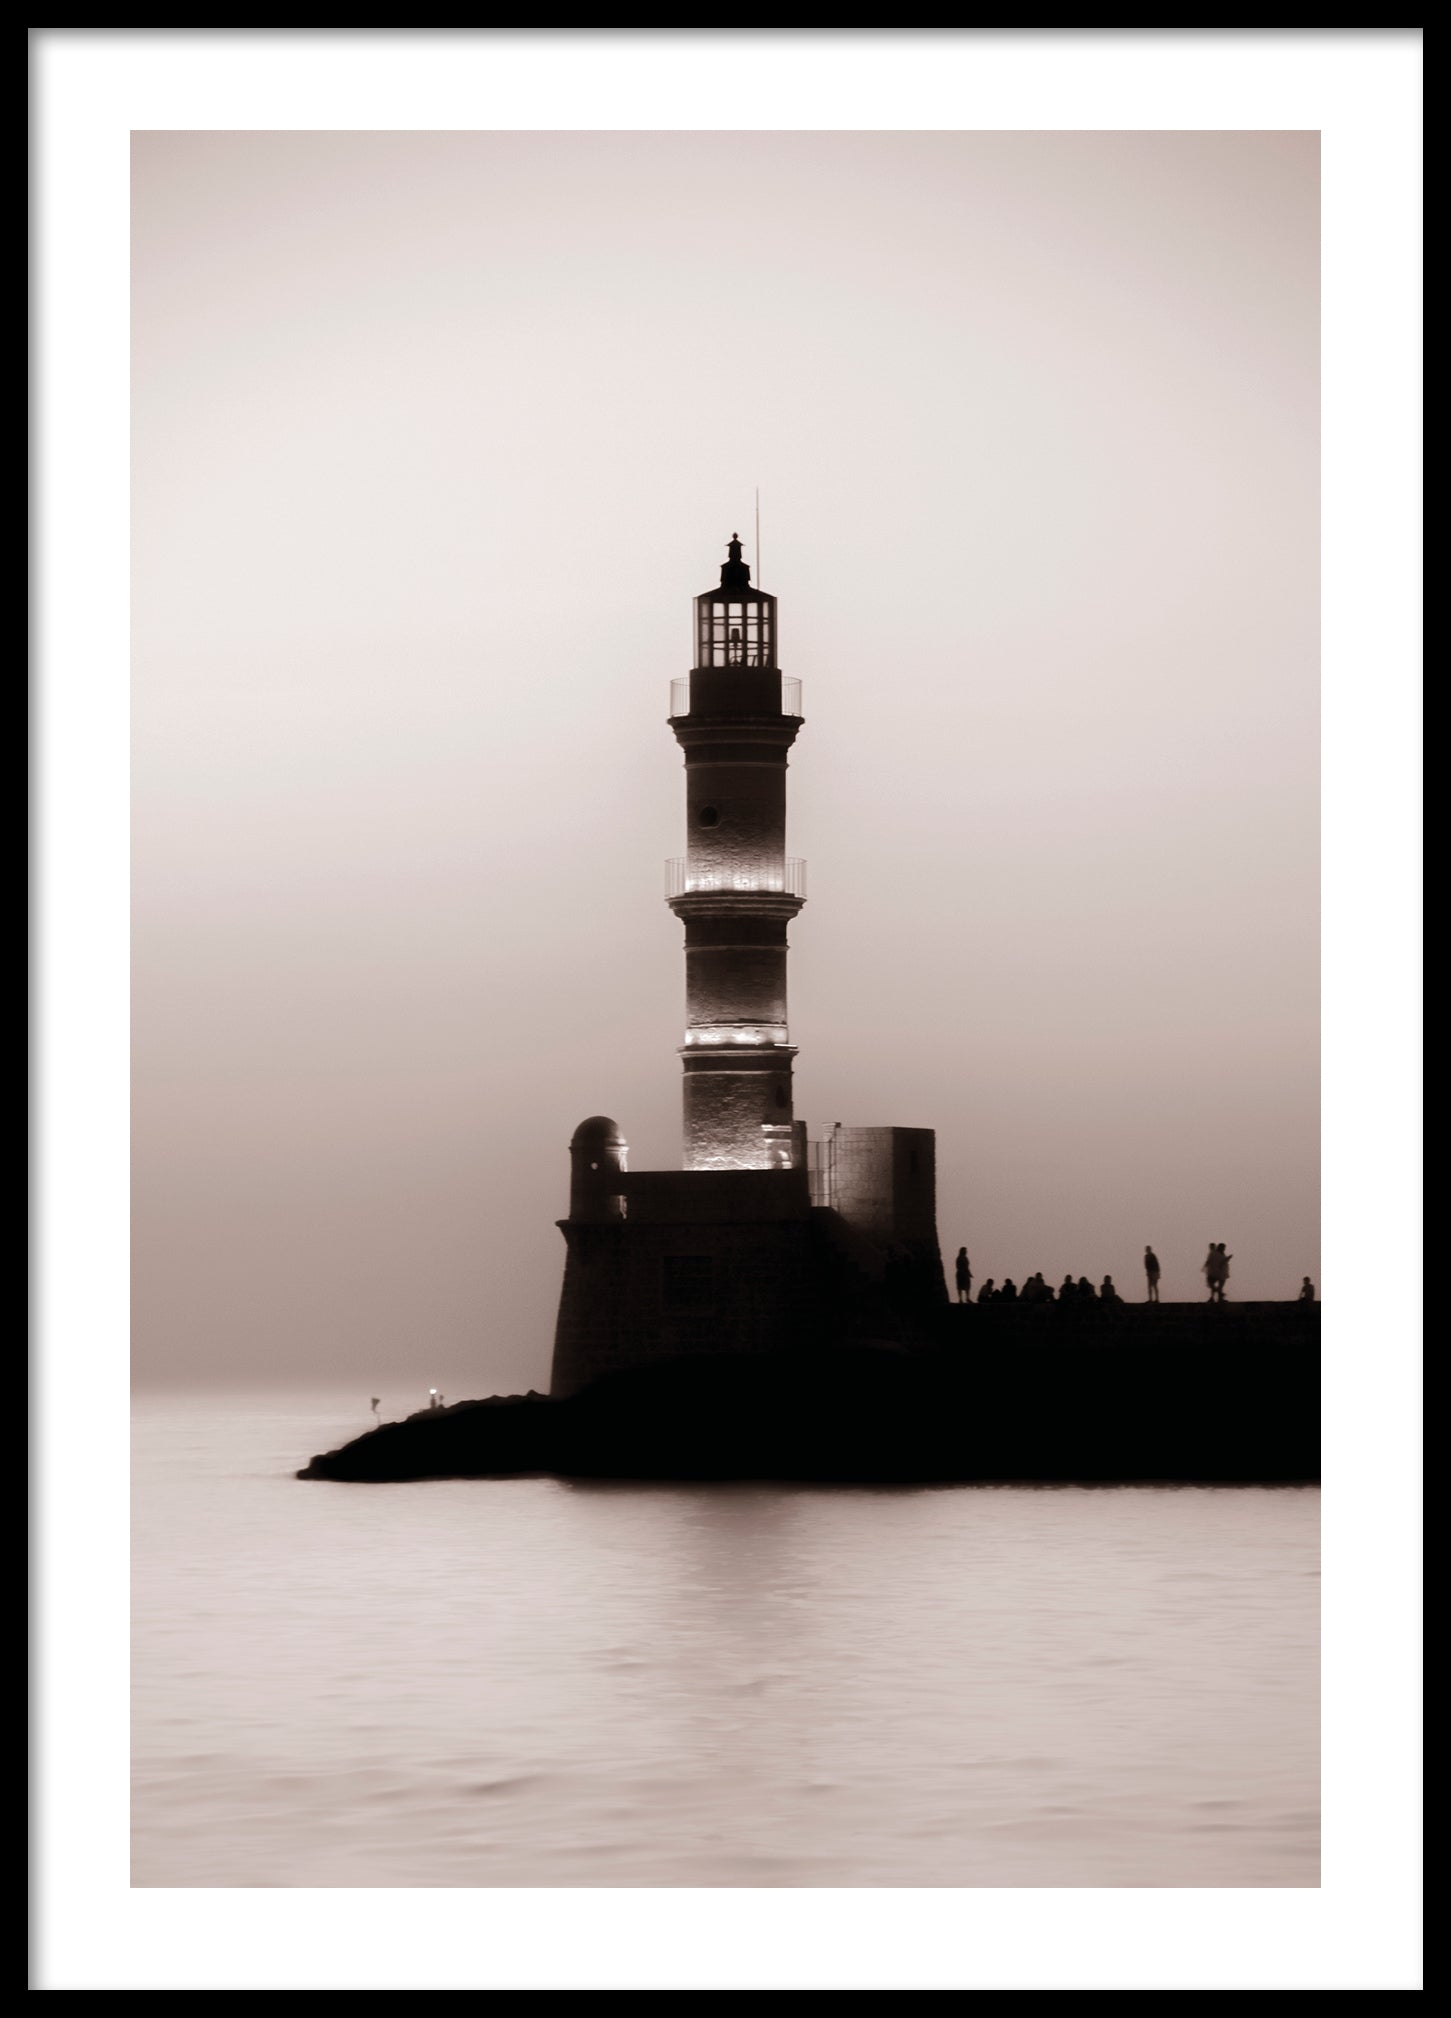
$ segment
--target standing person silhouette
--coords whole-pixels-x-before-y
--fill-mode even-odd
[[[380,1397],[375,1396],[370,1398],[370,1407],[375,1419],[379,1419],[379,1413]]]
[[[1232,1258],[1225,1252],[1225,1243],[1211,1243],[1203,1270],[1207,1282],[1210,1302],[1224,1302],[1224,1287],[1229,1275],[1229,1263]]]
[[[959,1248],[955,1261],[955,1272],[957,1297],[958,1303],[967,1303],[971,1301],[970,1292],[972,1276],[968,1254],[965,1245]]]
[[[1157,1304],[1160,1300],[1159,1287],[1161,1269],[1159,1261],[1151,1246],[1145,1246],[1143,1263],[1146,1277],[1147,1291],[1146,1301]]]

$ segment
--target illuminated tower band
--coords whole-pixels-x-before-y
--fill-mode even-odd
[[[670,724],[683,750],[687,785],[687,852],[668,866],[667,900],[685,930],[687,1020],[684,1047],[684,1168],[690,1170],[785,1168],[803,1159],[792,1118],[792,1058],[787,1025],[787,927],[805,902],[804,864],[785,855],[787,755],[801,725],[799,681],[783,679],[778,666],[777,599],[752,586],[738,537],[731,538],[719,588],[695,598],[696,665],[687,679],[673,681]]]

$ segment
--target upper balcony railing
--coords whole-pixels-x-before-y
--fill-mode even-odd
[[[784,716],[800,719],[802,715],[802,681],[798,678],[780,675],[780,713]],[[689,674],[672,679],[670,686],[670,719],[687,717],[691,711],[691,678]]]
[[[676,857],[666,861],[665,896],[671,898],[689,894],[732,891],[781,893],[804,900],[806,896],[806,861],[800,858],[785,858],[782,862],[757,869],[743,870],[692,867],[688,859]]]

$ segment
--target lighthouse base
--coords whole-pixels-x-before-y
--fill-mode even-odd
[[[916,1196],[899,1226],[878,1194],[870,1226],[856,1226],[844,1212],[812,1201],[812,1180],[804,1168],[621,1174],[624,1215],[607,1222],[559,1221],[568,1248],[555,1343],[550,1394],[571,1395],[606,1375],[685,1358],[800,1354],[845,1342],[911,1342],[947,1305],[936,1233]]]

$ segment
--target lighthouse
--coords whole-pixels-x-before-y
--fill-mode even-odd
[[[558,1223],[567,1250],[554,1347],[551,1394],[571,1395],[604,1378],[698,1355],[777,1356],[861,1340],[909,1345],[947,1301],[935,1226],[935,1145],[929,1128],[833,1126],[814,1143],[794,1112],[787,988],[788,930],[805,905],[805,863],[787,854],[787,760],[802,726],[801,683],[780,671],[777,599],[752,583],[739,538],[731,537],[717,586],[694,598],[692,669],[671,682],[669,724],[685,760],[685,852],[667,861],[666,900],[684,935],[683,1167],[656,1171],[631,1169],[625,1133],[611,1116],[598,1112],[577,1125],[570,1140],[570,1214]]]
[[[805,1160],[793,1126],[792,1059],[787,1020],[787,932],[805,902],[804,863],[787,855],[786,786],[788,755],[801,726],[800,682],[784,679],[778,663],[777,599],[752,584],[739,539],[731,537],[717,587],[694,599],[694,665],[687,678],[673,682],[670,725],[685,757],[686,847],[667,867],[667,901],[684,928],[686,1015],[683,1046],[683,1166],[688,1171],[787,1169]]]

